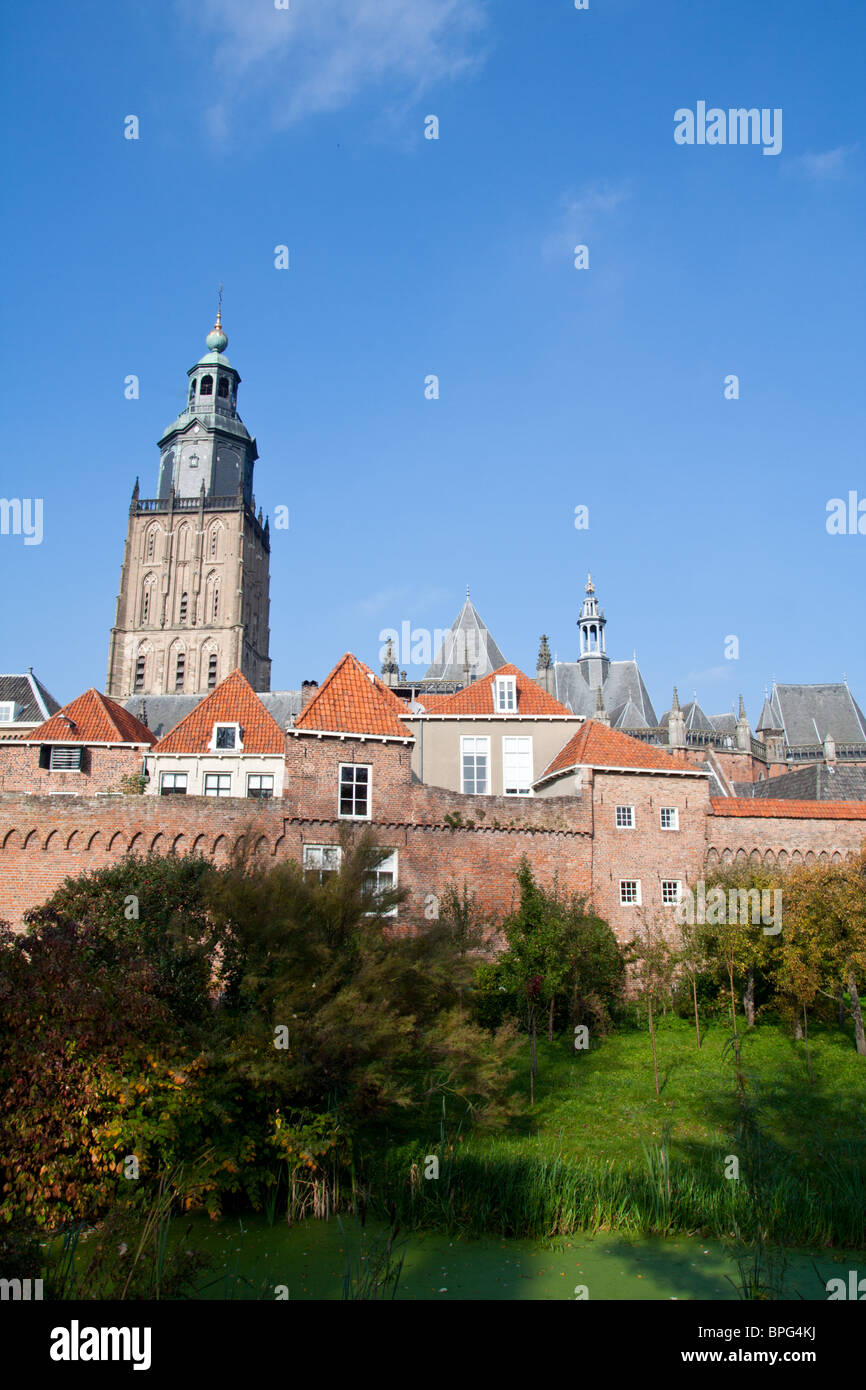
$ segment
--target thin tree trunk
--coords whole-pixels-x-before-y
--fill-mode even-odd
[[[735,1002],[735,998],[733,972],[733,965],[731,960],[728,963],[730,987],[730,994],[734,1037],[738,1037]]]
[[[657,1058],[652,1005],[651,1001],[648,1001],[648,1010],[649,1026],[651,1038],[653,1058],[655,1089],[658,1098],[660,1095],[658,1073]]]
[[[840,982],[837,989],[837,1020],[840,1027],[844,1026],[845,1018],[844,985]]]
[[[803,1010],[803,1014],[804,1036],[806,1049],[807,1063],[810,1078],[810,1082],[814,1083],[814,1076],[812,1068],[808,1036],[807,1010],[804,1003]]]
[[[754,971],[751,967],[747,974],[747,980],[746,987],[743,994],[743,1004],[746,1017],[747,1026],[751,1028],[755,1026],[754,979]]]
[[[552,1043],[553,1039],[554,1015],[555,995],[552,995],[550,1003],[548,1021],[548,1041]]]
[[[803,1034],[802,1024],[799,1015],[795,1013],[792,1028],[793,1026],[793,1035],[796,1040],[802,1040]]]
[[[698,1050],[701,1046],[701,1039],[699,1021],[699,1014],[696,987],[696,975],[693,974],[692,978],[695,1018],[697,1042]]]
[[[859,1055],[866,1055],[866,1036],[855,975],[853,969],[849,969],[848,978],[848,983],[851,1011],[854,1022],[856,1048]]]

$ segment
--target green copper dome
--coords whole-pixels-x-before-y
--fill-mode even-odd
[[[211,352],[222,353],[226,347],[228,340],[221,323],[221,310],[219,310],[217,316],[216,322],[213,328],[206,338],[206,345]]]

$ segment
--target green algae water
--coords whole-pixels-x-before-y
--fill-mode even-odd
[[[549,1300],[736,1300],[740,1279],[736,1257],[721,1244],[691,1237],[630,1239],[615,1235],[575,1235],[550,1243],[528,1239],[458,1239],[432,1231],[412,1231],[397,1239],[396,1254],[404,1258],[395,1293],[397,1300],[467,1301]],[[203,1276],[200,1297],[208,1299],[242,1299],[337,1300],[343,1298],[348,1261],[356,1275],[384,1244],[386,1227],[370,1221],[362,1232],[353,1220],[306,1221],[293,1226],[277,1222],[271,1227],[263,1217],[226,1218],[215,1224],[197,1216],[178,1222],[175,1238],[185,1239],[214,1258],[214,1270]],[[790,1251],[778,1262],[783,1298],[826,1301],[826,1281],[859,1266],[855,1253]]]

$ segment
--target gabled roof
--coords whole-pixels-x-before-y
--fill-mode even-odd
[[[512,664],[503,664],[497,670],[463,689],[447,696],[434,697],[434,702],[428,705],[428,695],[420,694],[418,700],[428,708],[428,712],[437,714],[469,714],[492,715],[499,712],[495,710],[493,689],[495,679],[500,676],[514,676],[517,696],[517,716],[540,715],[568,716],[570,712],[558,701]],[[515,718],[513,712],[506,717]]]
[[[685,766],[660,749],[615,730],[593,720],[587,720],[552,761],[535,785],[582,766],[603,769],[620,769],[640,771],[657,771],[695,775],[696,769]]]
[[[124,702],[124,707],[150,728],[158,738],[163,738],[175,728],[181,720],[191,713],[204,697],[201,693],[170,693],[162,694],[134,695]],[[300,691],[279,691],[255,692],[257,697],[282,729],[287,728],[302,708],[302,696]]]
[[[155,746],[154,753],[201,754],[211,751],[214,725],[218,723],[240,724],[243,754],[282,754],[285,749],[285,734],[239,669],[235,669],[163,738]]]
[[[16,723],[25,723],[45,720],[60,709],[59,702],[55,700],[33,674],[32,670],[25,674],[0,674],[0,702],[12,702],[17,708]]]
[[[638,728],[657,727],[658,721],[636,660],[609,661],[602,688],[605,707],[614,726],[625,727],[624,716],[637,721],[629,726]],[[591,686],[585,678],[583,663],[554,662],[555,693],[558,699],[574,713],[592,717],[596,708],[596,688]]]
[[[408,706],[395,695],[372,670],[350,653],[346,653],[330,673],[316,694],[295,720],[294,731],[355,734],[412,741],[413,736],[400,717],[409,714]]]
[[[466,680],[467,668],[471,679],[478,679],[505,664],[505,659],[471,601],[467,589],[467,596],[463,606],[435,655],[433,662],[426,672],[425,680],[436,679],[458,683]]]
[[[26,736],[27,741],[45,743],[49,742],[93,744],[144,744],[150,746],[155,742],[155,737],[148,728],[115,701],[92,688],[69,703]]]
[[[838,743],[866,743],[866,719],[853,697],[846,683],[806,684],[774,684],[769,703],[776,729],[783,730],[788,747],[813,746],[820,745],[829,734]],[[769,727],[764,723],[759,721],[759,728]]]

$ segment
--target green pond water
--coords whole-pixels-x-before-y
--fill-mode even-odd
[[[411,1232],[397,1241],[405,1257],[396,1295],[399,1300],[576,1300],[578,1286],[585,1286],[590,1300],[736,1300],[737,1292],[726,1276],[739,1285],[736,1256],[719,1243],[687,1237],[629,1239],[618,1235],[574,1235],[551,1244],[536,1240],[455,1238],[435,1232]],[[341,1299],[348,1256],[357,1279],[358,1257],[374,1258],[383,1241],[384,1227],[368,1222],[365,1232],[353,1221],[310,1221],[290,1227],[283,1221],[270,1226],[262,1216],[211,1223],[197,1216],[178,1223],[177,1236],[215,1256],[215,1269],[202,1277],[202,1298],[275,1298],[277,1285],[287,1287],[289,1300]],[[787,1298],[826,1300],[825,1280],[866,1265],[862,1254],[835,1252],[786,1252],[783,1289]]]

